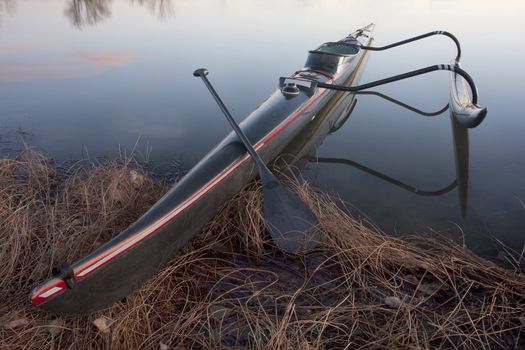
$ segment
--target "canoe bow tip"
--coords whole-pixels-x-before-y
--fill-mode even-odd
[[[487,107],[480,107],[476,105],[472,105],[458,110],[453,109],[452,114],[456,119],[463,127],[471,129],[477,127],[483,122],[487,115],[488,111]]]

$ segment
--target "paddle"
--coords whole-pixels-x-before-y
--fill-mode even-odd
[[[296,253],[311,249],[315,247],[320,237],[320,230],[316,227],[317,221],[315,216],[308,206],[299,198],[297,194],[284,187],[267,167],[255,150],[247,137],[235,121],[207,78],[208,72],[207,68],[196,69],[193,75],[201,78],[219,106],[221,110],[244,145],[257,167],[262,182],[264,215],[266,223],[273,240],[280,249],[286,252]]]

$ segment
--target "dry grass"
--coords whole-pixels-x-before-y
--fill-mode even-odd
[[[182,253],[145,285],[122,302],[93,315],[78,317],[66,317],[48,314],[31,306],[27,299],[28,292],[40,277],[49,275],[51,266],[58,260],[74,261],[131,223],[165,191],[167,186],[151,181],[138,170],[112,164],[84,169],[64,180],[60,179],[47,159],[34,152],[25,152],[16,158],[0,160],[0,299],[0,349],[184,349],[188,348],[319,349],[349,348],[402,349],[449,348],[504,349],[525,347],[525,277],[517,271],[506,270],[478,257],[453,243],[419,238],[398,239],[384,235],[349,217],[327,198],[301,187],[301,194],[318,213],[325,237],[319,249],[306,255],[284,255],[273,247],[264,229],[259,188],[253,184],[225,206],[220,213]]]

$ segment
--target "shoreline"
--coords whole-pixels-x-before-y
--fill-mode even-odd
[[[306,255],[284,255],[272,245],[262,220],[260,187],[254,183],[230,201],[190,244],[151,280],[124,300],[105,310],[87,316],[67,317],[46,313],[28,304],[27,295],[38,279],[49,276],[51,267],[60,260],[72,262],[91,251],[130,224],[154,203],[170,186],[165,182],[153,179],[138,167],[111,162],[77,170],[64,179],[46,156],[30,150],[13,159],[0,159],[2,250],[6,264],[1,270],[0,348],[31,346],[42,349],[59,347],[128,349],[137,347],[174,349],[191,347],[210,348],[291,348],[371,347],[380,348],[436,348],[473,347],[508,348],[525,346],[525,312],[522,307],[525,300],[525,276],[519,271],[502,268],[453,242],[422,237],[391,237],[371,229],[363,222],[350,217],[330,199],[305,187],[297,189],[316,212],[325,236],[319,248]]]

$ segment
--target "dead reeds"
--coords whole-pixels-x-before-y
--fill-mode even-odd
[[[385,235],[350,217],[331,200],[304,187],[298,189],[318,215],[325,235],[318,250],[302,255],[285,255],[274,248],[265,230],[261,212],[261,194],[257,185],[253,184],[229,202],[188,246],[147,284],[110,308],[88,316],[68,317],[46,313],[30,305],[26,295],[39,279],[49,275],[51,267],[59,260],[74,261],[94,249],[134,221],[166,191],[167,185],[150,180],[140,169],[114,163],[81,168],[65,179],[58,175],[50,161],[38,153],[27,151],[15,158],[0,160],[0,349],[99,349],[184,349],[188,348],[319,349],[349,348],[384,349],[423,349],[446,348],[504,349],[525,347],[525,278],[520,272],[505,269],[479,257],[453,242],[418,237],[396,238]]]

